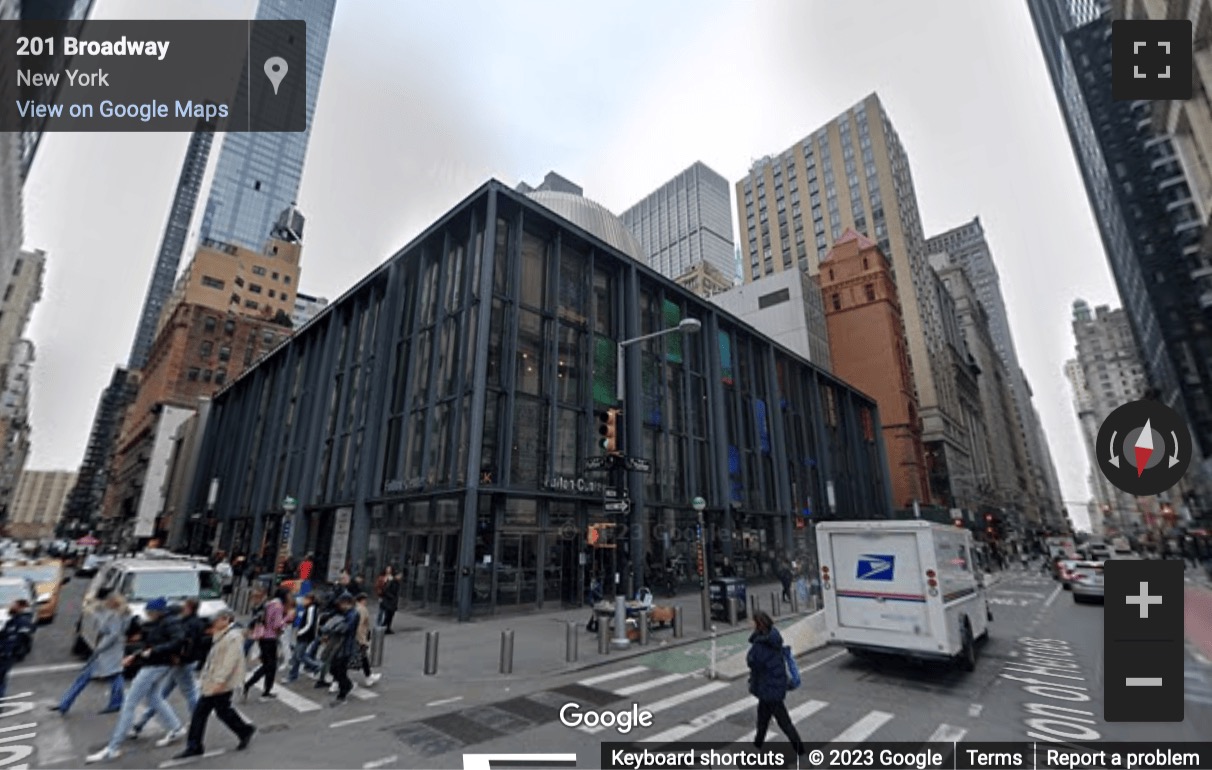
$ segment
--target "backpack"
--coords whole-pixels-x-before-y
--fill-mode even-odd
[[[801,686],[802,682],[799,670],[790,646],[784,644],[783,649],[783,655],[787,670],[788,678],[788,690],[793,690],[797,689]]]

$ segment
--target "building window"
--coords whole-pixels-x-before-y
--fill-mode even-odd
[[[868,258],[864,257],[862,261],[863,269],[868,271],[869,267],[869,262]]]
[[[222,290],[225,286],[225,282],[219,279],[209,276],[202,276],[202,285],[205,287]]]
[[[211,369],[207,368],[202,371],[202,382],[211,382],[212,380],[213,373]]]
[[[17,259],[15,263],[13,268],[12,275],[15,276],[19,275],[23,266],[23,259]]]
[[[275,298],[275,290],[271,289],[268,292],[268,297],[272,299],[273,298]]]
[[[276,281],[279,280],[279,273],[277,272],[273,272],[272,275],[272,279]]]
[[[188,370],[187,377],[189,381],[197,381],[200,373],[200,369],[196,367],[193,367]]]
[[[225,321],[224,328],[226,334],[230,335],[234,333],[235,329],[235,321],[230,319]]]
[[[835,311],[841,309],[841,305],[840,294],[834,293],[831,297],[832,306]]]
[[[243,277],[235,277],[234,283],[239,287],[243,287],[245,284]]]
[[[222,385],[225,381],[227,376],[227,372],[225,368],[220,368],[215,372],[214,379],[214,384]]]
[[[874,301],[876,298],[875,292],[873,284],[867,284],[864,286],[864,290],[867,301]]]
[[[254,309],[254,310],[258,308],[258,303],[250,299],[245,301],[245,307],[250,309]]]
[[[213,348],[213,344],[210,340],[206,340],[201,343],[200,356],[205,359],[209,357],[212,353]]]
[[[273,346],[275,339],[273,332],[266,330],[263,335],[263,338],[265,346]]]
[[[266,268],[262,266],[257,265],[252,267],[252,273],[257,276],[266,276]]]
[[[204,323],[204,330],[207,332],[214,332],[216,329],[217,323],[215,318],[211,317],[206,317]]]
[[[258,294],[262,293],[262,286],[258,284],[249,284],[249,291],[255,294]]]
[[[778,291],[767,294],[759,297],[758,302],[760,310],[770,307],[789,301],[790,297],[789,289],[785,288]]]
[[[289,275],[284,275],[283,278],[283,282],[287,284],[291,284],[291,276]]]
[[[219,350],[219,361],[229,361],[231,354],[231,348],[228,346],[222,346]]]

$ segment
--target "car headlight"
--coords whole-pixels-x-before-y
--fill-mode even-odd
[[[53,598],[53,594],[49,593],[38,594],[37,600],[36,600],[38,604],[42,604],[50,602]]]

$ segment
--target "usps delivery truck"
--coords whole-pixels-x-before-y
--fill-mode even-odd
[[[852,653],[877,652],[924,658],[952,659],[968,671],[975,669],[977,641],[987,637],[991,614],[985,593],[983,577],[973,555],[973,540],[968,530],[923,520],[823,522],[816,529],[828,643],[847,647]]]

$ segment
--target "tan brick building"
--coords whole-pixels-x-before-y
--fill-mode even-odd
[[[922,429],[897,287],[892,278],[891,265],[875,242],[849,229],[833,244],[820,265],[819,278],[823,295],[834,374],[875,399],[879,408],[893,492],[893,506],[900,508],[911,507],[914,500],[924,504],[931,503],[922,436]]]
[[[73,471],[43,471],[25,470],[20,477],[6,524],[7,535],[17,539],[38,539],[52,536],[61,516],[68,493],[75,484],[77,474]]]

